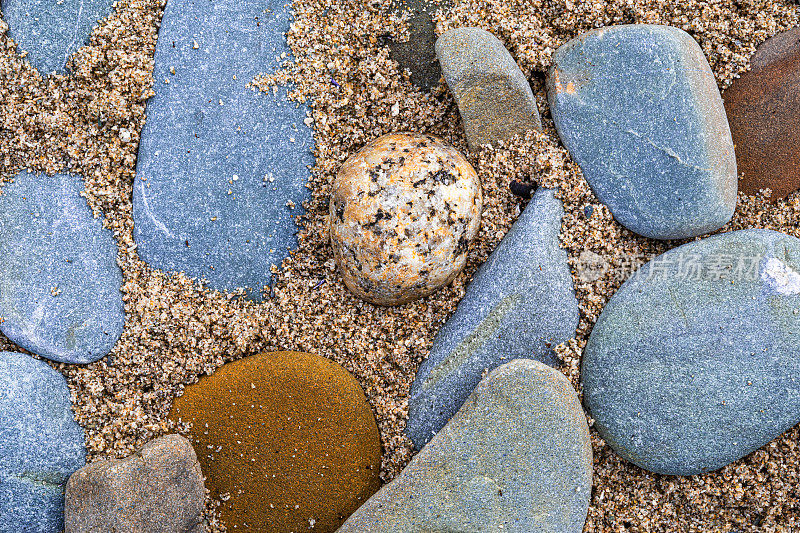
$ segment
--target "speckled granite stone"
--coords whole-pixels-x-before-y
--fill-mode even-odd
[[[718,469],[758,449],[800,421],[800,240],[777,232],[753,229],[722,234],[678,247],[651,261],[630,278],[608,303],[593,330],[582,359],[582,377],[585,402],[600,434],[622,457],[650,471],[666,474],[691,475]]]
[[[69,476],[85,464],[84,432],[74,420],[70,402],[70,395],[65,379],[45,363],[19,353],[0,352],[0,533],[60,533],[63,529],[64,488]]]
[[[508,140],[531,129],[541,130],[542,126],[534,95],[527,79],[504,45],[493,35],[484,29],[464,27],[446,31],[436,42],[436,52],[444,77],[455,97],[464,125],[466,135],[471,149],[475,149],[481,145]]]
[[[587,422],[575,391],[562,373],[534,360],[516,360],[494,370],[481,382],[461,409],[392,482],[382,488],[347,520],[338,533],[380,532],[384,533],[437,532],[581,533],[588,510],[592,481],[592,453]]]
[[[533,358],[550,365],[558,364],[552,348],[574,337],[578,322],[578,306],[565,250],[559,247],[559,235],[563,213],[561,202],[555,198],[552,190],[540,188],[515,224],[486,262],[475,275],[456,311],[441,329],[434,340],[430,354],[421,366],[411,389],[407,432],[418,449],[428,442],[433,436],[461,406],[480,380],[483,372],[516,358]]]
[[[673,27],[649,25],[622,25],[593,30],[565,44],[555,52],[548,82],[548,95],[553,118],[561,139],[581,168],[587,181],[601,202],[607,205],[618,222],[637,234],[656,239],[675,239],[693,237],[719,229],[732,218],[737,198],[737,176],[733,142],[721,98],[713,74],[699,45],[686,32]]]
[[[71,55],[87,42],[92,30],[100,20],[111,13],[114,0],[2,0],[2,16],[9,26],[9,35],[17,43],[20,52],[28,51],[27,59],[44,76],[57,71],[63,71],[67,60]]]
[[[370,143],[344,162],[333,184],[330,207],[331,237],[335,258],[347,286],[357,296],[378,305],[398,305],[425,296],[452,281],[465,265],[470,244],[479,230],[482,205],[482,188],[475,170],[460,153],[437,138],[427,135],[401,133],[385,135]]]
[[[309,165],[313,164],[311,130],[304,124],[307,108],[288,101],[285,86],[267,94],[246,87],[257,75],[274,71],[282,63],[281,55],[290,53],[284,34],[290,25],[291,11],[284,0],[170,0],[166,6],[155,55],[155,95],[148,103],[147,122],[143,130],[134,189],[134,234],[141,258],[153,266],[168,271],[182,271],[194,278],[205,278],[212,289],[229,290],[246,287],[251,298],[260,301],[262,288],[270,282],[270,266],[279,265],[297,245],[295,215],[302,214],[302,202],[308,198]]]
[[[61,174],[52,176],[23,172],[15,176],[13,183],[3,185],[0,197],[0,317],[4,318],[0,330],[16,344],[38,355],[55,361],[79,364],[93,362],[107,355],[122,334],[125,318],[121,292],[122,274],[116,262],[117,248],[111,232],[103,227],[101,218],[95,219],[85,200],[80,194],[84,187],[80,176]]]
[[[67,483],[65,501],[65,533],[105,532],[128,533],[204,533],[203,516],[206,494],[200,465],[190,442],[180,435],[168,435],[149,442],[138,452],[123,460],[93,462],[74,473]]]

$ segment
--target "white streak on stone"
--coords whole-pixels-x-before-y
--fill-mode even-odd
[[[785,263],[776,258],[769,258],[765,265],[761,276],[764,281],[780,294],[787,295],[800,295],[800,274]]]

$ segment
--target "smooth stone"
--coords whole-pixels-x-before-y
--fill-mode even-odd
[[[297,531],[332,532],[380,486],[379,474],[381,448],[377,425],[359,383],[338,364],[322,357],[294,352],[279,352],[252,356],[224,365],[213,374],[186,388],[184,395],[176,399],[169,417],[172,421],[192,424],[190,438],[198,455],[212,498],[221,501],[220,516],[229,531]]]
[[[585,348],[582,363],[582,377],[585,403],[601,436],[622,457],[647,470],[662,474],[691,475],[719,469],[763,446],[800,421],[800,301],[800,239],[772,231],[751,229],[722,234],[675,248],[644,266],[620,288],[604,309]]]
[[[762,44],[751,61],[751,70],[742,74],[725,92],[723,96],[735,146],[738,168],[741,175],[740,189],[747,194],[754,195],[761,189],[772,189],[772,200],[777,201],[800,189],[800,145],[797,141],[797,133],[800,129],[800,29],[796,28],[773,37]]]
[[[28,51],[27,60],[44,76],[56,72],[63,72],[68,58],[87,42],[92,31],[99,21],[111,13],[114,0],[2,0],[2,15],[9,27],[9,36],[18,44],[20,51]]]
[[[160,532],[179,533],[202,533],[206,531],[202,521],[205,502],[205,491],[201,469],[191,443],[180,435],[168,435],[152,441],[135,454],[123,460],[97,461],[80,469],[71,476],[67,484],[65,502],[65,533],[107,532],[126,533]]]
[[[45,363],[20,353],[0,352],[0,533],[58,533],[63,531],[64,490],[68,477],[85,464],[84,430],[75,422],[70,400],[70,393],[64,377]]]
[[[477,149],[480,145],[507,141],[532,129],[541,131],[542,125],[534,95],[527,79],[511,55],[498,38],[487,31],[479,28],[465,27],[446,31],[436,42],[436,52],[445,79],[457,102],[470,148]]]
[[[600,201],[607,205],[618,222],[635,233],[655,239],[680,239],[698,236],[719,229],[731,219],[737,202],[737,175],[734,148],[723,104],[712,72],[700,46],[685,32],[674,27],[650,25],[622,25],[591,30],[556,50],[548,80],[548,94],[552,115],[561,140],[581,168],[587,181]]]
[[[428,295],[451,282],[465,266],[470,245],[479,230],[482,207],[482,187],[476,171],[460,153],[437,138],[427,135],[402,133],[385,135],[368,144],[345,161],[334,180],[330,204],[330,230],[335,259],[347,287],[360,298],[378,305],[400,305]]]
[[[77,364],[94,362],[108,354],[122,334],[125,320],[121,289],[122,274],[116,262],[118,250],[111,231],[103,227],[102,220],[94,217],[84,198],[80,196],[84,186],[80,176],[65,174],[50,176],[23,172],[15,176],[13,183],[2,184],[0,198],[0,317],[5,318],[0,325],[0,331],[18,346],[53,361]]]
[[[485,369],[491,370],[512,359],[531,358],[555,367],[559,363],[553,349],[574,336],[578,325],[579,313],[566,251],[560,247],[559,240],[563,210],[560,200],[556,199],[552,190],[539,188],[519,219],[473,278],[455,312],[435,337],[430,354],[420,368],[411,389],[407,432],[419,450],[459,409],[480,381]]]
[[[435,26],[432,15],[438,8],[450,6],[450,0],[439,1],[433,0],[396,0],[391,9],[396,15],[409,14],[408,25],[409,37],[408,41],[402,42],[391,40],[389,44],[392,59],[398,62],[400,70],[410,70],[412,83],[425,90],[429,90],[439,84],[441,77],[441,70],[435,52],[435,45],[436,41]]]
[[[281,55],[291,53],[284,37],[293,14],[284,0],[219,0],[212,3],[195,0],[169,0],[165,10],[155,54],[155,95],[147,104],[148,119],[142,133],[133,198],[134,236],[142,259],[157,268],[207,280],[209,288],[228,291],[245,287],[250,298],[261,301],[263,288],[270,282],[272,264],[279,267],[291,249],[297,248],[295,215],[302,214],[302,202],[309,198],[308,183],[313,143],[311,129],[304,124],[308,107],[288,101],[285,86],[267,94],[247,87],[258,75],[277,70],[284,60]]]
[[[461,409],[434,438],[414,458],[397,478],[385,486],[347,520],[338,533],[364,532],[403,533],[414,531],[457,532],[500,531],[507,533],[582,533],[588,509],[592,483],[592,453],[587,422],[575,390],[560,372],[534,360],[516,360],[494,370],[481,382]]]

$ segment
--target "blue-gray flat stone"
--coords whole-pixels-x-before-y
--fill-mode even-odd
[[[588,508],[592,482],[592,453],[587,422],[576,393],[567,379],[560,372],[534,360],[516,360],[494,370],[479,384],[465,404],[438,434],[414,458],[398,477],[375,494],[344,523],[337,533],[483,532],[526,533],[582,533]]]
[[[100,20],[111,13],[114,0],[2,0],[2,16],[9,26],[9,36],[14,39],[20,49],[28,52],[27,60],[44,76],[64,69],[67,59],[87,42],[92,30]]]
[[[582,374],[585,402],[602,437],[624,458],[654,473],[690,475],[719,469],[764,445],[800,421],[800,239],[767,230],[744,230],[716,236],[676,248],[653,260],[631,277],[608,303],[595,326],[583,355]]]
[[[579,314],[566,252],[559,245],[559,235],[563,213],[561,202],[555,198],[552,190],[540,188],[521,216],[486,262],[476,273],[456,311],[436,335],[430,354],[420,368],[411,390],[407,431],[417,448],[422,447],[458,410],[479,382],[484,371],[516,358],[533,358],[550,365],[559,364],[552,348],[573,337],[578,324]]]
[[[64,491],[69,476],[85,464],[84,432],[74,420],[70,402],[70,395],[65,379],[45,363],[19,353],[0,352],[0,533],[59,533],[63,531]]]
[[[291,11],[284,0],[168,0],[155,53],[155,95],[148,103],[148,118],[142,134],[134,191],[134,234],[141,258],[155,267],[169,271],[182,271],[191,277],[207,279],[212,289],[229,290],[246,287],[253,299],[260,300],[262,288],[269,283],[271,265],[279,266],[288,254],[288,248],[296,248],[297,227],[292,216],[302,213],[301,203],[307,199],[313,141],[311,131],[304,123],[307,108],[288,101],[285,87],[269,95],[246,87],[257,75],[274,71],[282,63],[281,55],[290,53],[284,34],[290,25]]]
[[[654,239],[673,239],[693,237],[719,229],[732,218],[737,198],[737,174],[733,143],[723,104],[711,70],[698,44],[684,31],[673,27],[646,25],[622,25],[593,30],[567,43],[556,51],[548,81],[548,94],[552,115],[561,139],[582,170],[586,179],[599,200],[608,206],[616,220],[631,231]]]
[[[93,362],[107,355],[122,334],[125,320],[121,289],[122,276],[116,260],[118,250],[111,232],[103,227],[101,219],[95,219],[81,193],[84,183],[79,176],[64,174],[49,176],[23,172],[14,177],[14,182],[0,187],[0,317],[4,318],[0,330],[16,344],[38,355],[55,361],[78,364]]]

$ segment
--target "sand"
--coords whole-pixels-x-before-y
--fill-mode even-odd
[[[385,18],[391,0],[296,0],[297,19],[288,36],[296,58],[282,73],[254,80],[254,86],[267,90],[272,82],[296,81],[293,97],[312,104],[317,163],[308,179],[312,193],[299,235],[300,248],[276,273],[272,298],[260,306],[205,289],[200,282],[153,270],[139,260],[132,236],[131,196],[138,142],[150,89],[154,47],[162,0],[120,0],[111,16],[102,22],[72,61],[72,75],[41,78],[17,53],[2,27],[0,41],[0,178],[8,178],[21,168],[48,171],[69,170],[85,176],[87,202],[117,237],[126,309],[126,329],[110,356],[89,366],[52,365],[67,377],[78,422],[85,428],[90,460],[126,456],[154,437],[170,430],[165,417],[182,388],[229,361],[263,351],[297,350],[319,354],[339,362],[358,378],[376,415],[383,443],[382,479],[392,480],[413,455],[404,431],[409,386],[439,327],[454,310],[472,274],[510,227],[524,203],[508,191],[511,180],[559,186],[566,212],[561,239],[574,265],[587,249],[618,267],[592,283],[575,276],[582,320],[575,339],[559,348],[564,372],[577,385],[581,351],[602,307],[636,263],[679,243],[659,243],[638,237],[618,225],[594,197],[554,132],[542,85],[553,51],[568,39],[594,26],[632,22],[667,23],[686,29],[701,43],[722,89],[745,68],[757,43],[798,22],[798,6],[788,1],[657,1],[454,0],[452,10],[438,15],[438,29],[476,24],[498,35],[532,81],[546,128],[544,134],[531,134],[504,147],[468,154],[455,103],[444,86],[427,95],[415,89],[389,58],[388,35],[403,38],[402,20]],[[466,153],[483,181],[485,204],[482,226],[463,273],[449,286],[420,301],[396,308],[379,308],[361,301],[348,293],[334,264],[326,230],[330,184],[343,160],[380,134],[415,130],[437,135]],[[798,427],[756,452],[716,473],[686,478],[655,476],[623,462],[595,435],[594,491],[586,531],[744,531],[789,532],[800,529],[800,453]],[[765,227],[800,236],[800,193],[776,204],[741,195],[736,217],[726,229]],[[0,349],[21,350],[0,336]],[[223,530],[210,513],[210,531]],[[585,205],[596,207],[587,219]]]

